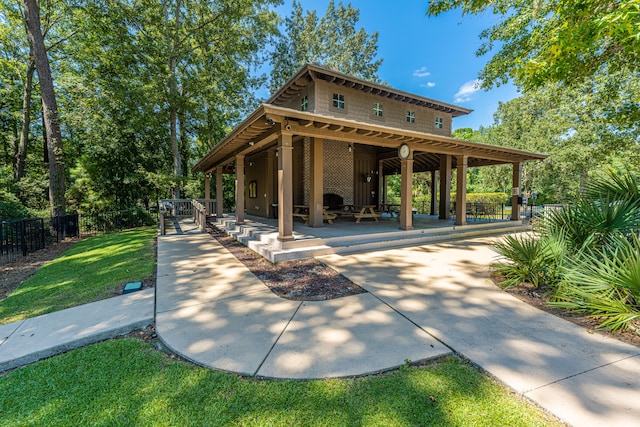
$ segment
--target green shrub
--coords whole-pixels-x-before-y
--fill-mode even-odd
[[[6,192],[0,192],[0,220],[20,219],[21,218],[29,217],[29,211],[20,201],[14,194]]]
[[[637,325],[640,315],[640,238],[634,234],[629,237],[619,234],[611,238],[610,245],[602,250],[588,250],[579,254],[571,268],[564,271],[564,279],[559,284],[551,306],[567,309],[573,312],[582,313],[601,320],[599,327],[614,330],[631,328],[640,333]]]

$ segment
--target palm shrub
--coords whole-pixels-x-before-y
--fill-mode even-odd
[[[503,278],[501,285],[506,288],[519,285],[524,282],[530,283],[537,287],[543,284],[555,284],[558,279],[562,261],[566,252],[565,241],[560,235],[553,234],[541,237],[532,234],[520,235],[508,235],[494,246],[497,252],[507,260],[497,264],[494,271]]]
[[[578,255],[573,266],[565,271],[563,280],[557,286],[552,306],[591,316],[601,320],[599,327],[614,330],[631,328],[640,333],[637,325],[640,318],[640,238],[636,235],[627,236],[622,234],[618,234],[610,239],[610,245],[600,250],[586,250]]]
[[[496,266],[497,272],[505,276],[505,286],[513,286],[526,281],[538,286],[544,283],[554,288],[553,305],[601,319],[600,327],[616,330],[630,328],[640,332],[637,326],[640,313],[640,192],[637,179],[629,172],[620,175],[610,172],[608,176],[594,179],[588,186],[585,196],[565,208],[547,211],[540,224],[538,237],[509,237],[496,245],[496,250],[508,260]]]

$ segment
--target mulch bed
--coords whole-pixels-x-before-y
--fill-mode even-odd
[[[208,227],[208,232],[223,246],[228,250],[268,287],[277,295],[283,298],[298,301],[309,301],[328,300],[367,292],[362,288],[326,265],[314,259],[287,261],[273,264],[253,251],[215,227]]]

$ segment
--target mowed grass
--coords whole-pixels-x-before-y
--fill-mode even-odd
[[[453,357],[425,367],[402,368],[392,373],[354,379],[299,381],[256,380],[197,367],[169,357],[152,346],[136,339],[122,339],[103,342],[42,361],[0,376],[0,426],[42,425],[53,426],[87,425],[166,426],[490,426],[553,426],[562,425],[541,411],[490,380],[469,364]]]
[[[146,227],[114,234],[88,238],[75,244],[61,256],[50,263],[42,267],[4,300],[0,302],[0,325],[111,297],[117,287],[131,281],[141,281],[153,275],[155,260],[153,241],[156,231],[156,227]]]

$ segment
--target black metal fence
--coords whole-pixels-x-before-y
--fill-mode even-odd
[[[0,265],[9,263],[16,259],[17,255],[25,256],[29,253],[42,249],[46,246],[69,237],[92,236],[102,234],[106,234],[143,226],[153,225],[157,223],[157,213],[141,209],[131,209],[115,211],[85,214],[79,215],[78,213],[48,218],[25,218],[0,222]]]

